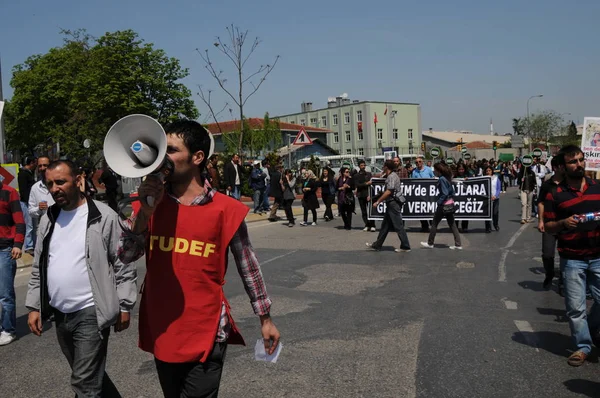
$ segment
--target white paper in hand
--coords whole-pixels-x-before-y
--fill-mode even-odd
[[[272,355],[268,355],[268,354],[265,350],[264,344],[264,340],[261,338],[259,338],[256,343],[255,348],[255,361],[265,361],[273,363],[276,363],[282,348],[282,344],[280,341],[275,351]]]

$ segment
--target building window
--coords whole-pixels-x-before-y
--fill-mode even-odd
[[[321,127],[326,127],[327,125],[327,116],[322,116],[321,119]]]
[[[290,123],[292,124],[296,124],[296,121],[295,120],[291,120]]]
[[[393,137],[392,135],[393,140],[398,140],[398,129],[394,128],[393,131]]]
[[[356,110],[356,118],[357,122],[362,122],[362,111],[358,110],[357,112]]]
[[[351,140],[351,132],[349,131],[345,131],[345,140],[346,142],[350,142]]]
[[[305,119],[300,119],[300,125],[305,126],[306,124]]]
[[[361,131],[359,131],[358,134],[358,140],[361,141],[364,139],[364,133]]]
[[[337,114],[333,114],[333,123],[331,123],[335,126],[338,125],[338,116]]]
[[[358,148],[358,155],[360,156],[364,156],[364,148]]]
[[[381,129],[377,129],[377,139],[379,140],[383,140],[383,129],[379,128]]]
[[[350,113],[348,112],[347,111],[344,115],[344,122],[345,124],[349,124],[350,122]]]
[[[335,143],[339,143],[339,133],[335,132],[333,134],[333,142]]]
[[[346,149],[346,154],[352,154],[352,150],[350,149]]]
[[[411,145],[409,148],[409,154],[413,154],[414,152],[413,153],[413,148]]]
[[[317,124],[317,118],[311,118],[310,121],[310,125],[315,126],[316,128]]]
[[[413,129],[408,129],[408,139],[413,139]]]

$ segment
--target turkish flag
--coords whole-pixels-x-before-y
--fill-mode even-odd
[[[378,122],[377,115],[378,114],[374,113],[374,123],[377,124]]]
[[[357,123],[358,125],[358,132],[363,132],[362,123],[363,122],[359,122]]]

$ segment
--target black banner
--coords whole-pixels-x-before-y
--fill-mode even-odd
[[[491,185],[491,177],[474,177],[467,179],[456,179],[452,181],[455,191],[454,201],[456,206],[455,220],[491,220],[492,216]],[[402,179],[402,192],[406,200],[402,213],[405,220],[432,220],[437,206],[436,202],[438,196],[437,179]],[[385,178],[373,178],[369,193],[372,200],[377,200],[383,193],[385,189]],[[382,220],[386,210],[385,202],[376,207],[369,205],[369,220]]]

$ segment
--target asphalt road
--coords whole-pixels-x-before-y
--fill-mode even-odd
[[[282,334],[283,349],[277,365],[254,361],[253,346],[260,333],[258,320],[254,315],[232,260],[225,288],[233,309],[233,314],[249,346],[229,346],[221,387],[221,397],[599,397],[597,356],[580,368],[569,367],[566,362],[571,346],[569,329],[564,314],[563,300],[556,292],[542,290],[543,270],[540,257],[541,237],[534,224],[520,225],[519,205],[513,188],[500,199],[501,231],[485,235],[483,222],[471,222],[470,233],[463,235],[464,251],[449,251],[452,238],[444,222],[433,250],[420,248],[419,242],[426,239],[417,222],[408,222],[412,252],[399,254],[392,250],[398,246],[397,236],[390,235],[382,252],[366,251],[365,242],[374,240],[376,234],[362,231],[360,217],[356,216],[353,231],[344,231],[339,220],[314,226],[289,228],[280,223],[256,222],[248,225],[273,302],[272,315]],[[72,397],[69,388],[69,368],[58,347],[51,323],[40,339],[27,331],[24,303],[28,273],[26,268],[17,275],[18,318],[18,341],[0,348],[0,396],[5,397]],[[107,371],[125,397],[161,397],[151,356],[137,349],[137,321],[134,316],[132,326],[127,332],[111,335]],[[139,264],[140,281],[144,273],[143,264]]]

